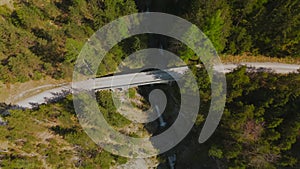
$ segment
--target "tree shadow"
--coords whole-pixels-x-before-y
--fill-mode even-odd
[[[77,131],[75,128],[64,128],[60,126],[54,126],[49,129],[51,130],[57,134],[64,137],[69,134],[73,134],[78,132]]]

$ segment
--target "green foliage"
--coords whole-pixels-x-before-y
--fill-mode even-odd
[[[83,45],[94,32],[107,23],[122,16],[137,12],[137,7],[135,3],[140,4],[144,4],[142,2],[130,0],[126,1],[120,0],[107,0],[103,1],[93,0],[78,0],[70,2],[60,1],[51,1],[29,0],[27,1],[16,1],[14,4],[15,8],[9,8],[5,6],[0,6],[0,54],[1,68],[0,80],[6,83],[17,82],[23,82],[32,79],[39,79],[45,75],[49,75],[55,78],[64,78],[69,76],[69,69],[65,69],[66,65],[72,67],[77,56]],[[225,0],[212,1],[198,0],[190,0],[185,3],[167,1],[163,3],[154,1],[151,7],[173,12],[186,18],[199,27],[210,39],[219,53],[238,54],[247,53],[281,57],[289,56],[294,57],[300,56],[299,43],[300,32],[299,25],[299,10],[300,0],[290,0],[286,1],[282,0],[251,0],[239,1],[235,0],[231,1]],[[144,38],[135,38],[135,40],[129,43],[122,43],[109,53],[103,64],[100,65],[98,75],[105,75],[113,72],[122,59],[138,49],[146,47],[140,40],[148,41]],[[198,60],[197,56],[187,47],[182,47],[178,52],[184,61],[191,61]],[[23,62],[22,66],[28,66],[27,70],[20,73],[13,63],[7,64],[14,61]],[[26,62],[26,58],[35,58],[38,63]],[[126,30],[120,27],[120,34],[127,34]],[[47,65],[46,70],[42,65]],[[169,7],[159,6],[164,5]]]
[[[11,115],[3,118],[10,123],[6,126],[0,126],[0,162],[1,160],[0,167],[5,169],[6,168],[108,168],[113,165],[126,163],[127,159],[110,154],[99,147],[88,137],[81,127],[74,113],[72,100],[72,96],[69,96],[61,102],[49,105],[42,105],[36,110],[10,110]]]
[[[300,107],[300,75],[295,73],[284,75],[262,72],[252,72],[246,71],[246,67],[240,67],[231,73],[227,74],[227,95],[226,106],[220,124],[212,137],[203,145],[198,145],[198,137],[204,121],[197,122],[190,134],[184,139],[182,144],[178,146],[173,150],[181,153],[177,153],[178,158],[177,165],[193,168],[192,166],[214,168],[298,168],[300,163],[299,145],[300,117],[299,113]],[[194,67],[193,71],[198,79],[199,91],[201,98],[200,114],[204,120],[210,106],[210,84],[204,69]],[[187,155],[196,159],[186,158]]]
[[[296,164],[295,159],[288,151],[292,150],[292,145],[296,143],[296,138],[299,136],[300,122],[298,111],[298,106],[295,106],[300,98],[299,87],[299,74],[282,75],[278,75],[270,73],[246,73],[243,67],[228,75],[228,93],[225,113],[221,122],[221,126],[218,130],[218,137],[211,141],[221,149],[224,155],[223,158],[224,165],[235,168],[245,164],[248,168],[279,168],[284,165],[292,167]],[[292,159],[288,162],[284,162],[288,159]],[[214,148],[212,150],[216,154]]]
[[[218,52],[222,52],[224,50],[231,28],[230,9],[228,3],[226,0],[216,1],[207,1],[203,0],[197,1],[199,0],[195,1],[191,1],[191,11],[187,14],[189,19],[201,29],[210,39]]]
[[[129,98],[133,99],[134,97],[135,99],[136,93],[136,89],[132,88],[129,88],[128,91]]]
[[[224,50],[226,43],[226,36],[229,36],[225,34],[224,33],[224,28],[225,22],[221,15],[223,10],[217,10],[216,14],[211,18],[210,19],[206,25],[205,24],[204,32],[210,39],[213,43],[216,50],[220,52],[221,52]]]
[[[124,117],[119,113],[116,111],[116,107],[114,101],[112,97],[112,93],[108,91],[99,91],[96,96],[99,103],[100,109],[101,112],[107,121],[108,123],[117,128],[121,128],[131,123],[130,122],[130,121]]]
[[[246,72],[245,67],[241,67],[228,75],[228,91],[226,107],[220,124],[212,138],[208,140],[202,148],[189,155],[194,156],[193,160],[189,159],[189,164],[199,163],[201,160],[209,158],[218,162],[222,168],[289,168],[299,166],[300,156],[299,152],[300,108],[300,74],[281,75],[270,73]],[[2,168],[8,168],[9,164],[17,168],[41,168],[44,164],[54,168],[108,168],[114,165],[124,163],[126,159],[109,154],[96,145],[85,133],[81,127],[75,114],[72,103],[72,97],[68,96],[64,101],[50,105],[42,105],[36,110],[12,110],[10,116],[2,117],[9,125],[0,127],[0,148],[6,150],[0,158]],[[196,74],[202,100],[200,111],[196,124],[187,138],[178,146],[179,150],[192,148],[186,145],[201,147],[198,143],[194,144],[192,139],[197,139],[199,129],[205,119],[204,117],[210,105],[210,84],[204,69],[194,67]],[[107,91],[96,92],[100,110],[111,125],[118,130],[131,123],[117,112],[112,99],[111,92]],[[202,161],[210,165],[215,166],[208,161]],[[182,158],[180,153],[177,153],[178,159]],[[134,132],[130,136],[137,136]],[[179,159],[178,163],[183,162]]]
[[[256,55],[265,55],[279,57],[291,56],[294,57],[299,57],[300,27],[299,13],[300,0],[247,0],[242,1],[238,0],[204,1],[205,0],[190,0],[190,3],[181,7],[177,7],[179,11],[185,11],[182,15],[198,26],[211,40],[217,51],[234,55],[237,54],[250,53]]]
[[[73,40],[75,39],[68,38],[66,41],[66,49],[67,51],[65,57],[65,61],[69,63],[74,63],[76,61],[77,57],[79,54],[83,45],[83,43],[79,41]]]
[[[244,66],[227,75],[228,92],[226,107],[221,123],[214,136],[207,142],[205,151],[201,151],[204,155],[212,157],[224,168],[300,168],[299,144],[300,116],[300,78],[298,74],[278,75],[271,73],[263,73],[247,72]],[[94,32],[107,23],[121,16],[137,12],[135,1],[131,0],[110,0],[100,1],[96,0],[54,1],[27,0],[15,2],[13,10],[0,5],[0,80],[5,83],[22,82],[32,79],[39,79],[47,75],[57,78],[67,77],[74,62],[83,45]],[[216,49],[219,53],[238,54],[247,53],[281,57],[289,56],[300,57],[299,41],[300,41],[299,0],[215,0],[211,1],[203,0],[179,1],[175,11],[179,15],[183,16],[195,24],[210,38]],[[106,152],[96,145],[84,132],[76,119],[70,96],[60,103],[40,106],[37,110],[11,110],[11,115],[3,118],[8,122],[8,126],[0,126],[0,150],[4,150],[0,155],[0,168],[107,168],[118,163],[124,163],[126,159],[114,156]],[[144,37],[136,37],[116,45],[108,54],[98,70],[98,75],[105,75],[114,71],[124,57],[139,49],[147,47],[141,40],[148,40]],[[192,67],[197,79],[201,101],[200,115],[189,138],[195,138],[199,133],[194,131],[200,128],[210,104],[210,82],[205,70]],[[129,120],[120,115],[116,110],[110,92],[106,91],[97,93],[99,108],[109,123],[119,129],[129,124]],[[187,62],[199,59],[189,47],[183,47],[178,52],[183,60]],[[135,91],[129,89],[130,98],[134,97]],[[125,29],[120,29],[119,33],[126,34]],[[152,2],[156,4],[168,4],[167,0],[163,3]],[[200,155],[196,152],[195,159]],[[167,9],[161,6],[160,10]],[[198,88],[194,87],[195,93]]]
[[[212,157],[215,157],[221,159],[223,156],[222,150],[221,150],[214,146],[213,145],[209,151],[209,154],[208,155]]]
[[[277,55],[282,57],[288,55],[299,56],[299,41],[300,41],[299,37],[300,29],[299,31],[300,22],[299,18],[300,14],[299,9],[300,1],[294,1],[290,0],[286,1],[282,1],[269,0],[268,2],[262,10],[261,15],[257,15],[257,26],[254,31],[256,31],[254,35],[257,47],[259,47],[261,53],[266,53],[272,55]]]
[[[70,2],[58,1],[48,1],[30,0],[25,2],[21,1],[15,2],[15,8],[11,10],[3,6],[0,7],[0,62],[1,60],[0,69],[2,70],[0,74],[0,80],[6,83],[17,82],[24,82],[31,79],[39,79],[47,74],[55,78],[65,78],[69,70],[64,68],[66,64],[71,67],[80,51],[83,45],[94,32],[107,23],[121,16],[136,12],[135,4],[133,0],[125,1],[122,0],[116,1],[111,0],[100,2],[96,0],[89,1],[83,0],[78,0]],[[106,64],[115,65],[115,61],[119,60],[122,55],[112,55],[115,57]],[[102,75],[111,71],[111,66],[107,70],[103,70]],[[24,68],[25,66],[29,67],[21,72],[19,70]],[[43,69],[43,65],[47,65],[47,69]],[[15,65],[22,63],[19,68]],[[28,63],[27,59],[31,60]],[[30,62],[34,60],[37,62]]]

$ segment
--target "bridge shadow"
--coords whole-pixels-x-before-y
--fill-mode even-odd
[[[180,73],[170,69],[175,68],[177,67],[169,67],[171,68],[167,68],[164,70],[151,70],[144,72],[148,75],[150,75],[154,76],[155,79],[165,80],[170,82],[174,81],[172,82],[179,80],[184,76],[184,73]]]

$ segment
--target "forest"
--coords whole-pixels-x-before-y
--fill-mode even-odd
[[[75,61],[83,46],[96,31],[106,24],[120,17],[138,12],[164,12],[179,16],[198,26],[210,39],[219,55],[232,55],[237,57],[244,54],[256,57],[263,56],[275,58],[300,58],[300,0],[156,0],[76,0],[72,1],[60,0],[14,0],[11,5],[0,5],[0,82],[5,84],[22,83],[31,80],[39,80],[47,76],[56,79],[66,79],[71,77]],[[165,41],[164,49],[177,54],[187,63],[197,79],[201,102],[197,121],[185,139],[171,150],[154,158],[158,161],[158,168],[162,169],[169,168],[168,155],[177,154],[176,168],[207,169],[215,168],[224,169],[300,169],[300,71],[287,74],[277,74],[269,70],[261,71],[252,71],[245,67],[239,67],[230,73],[226,74],[227,84],[226,106],[220,124],[210,139],[202,144],[198,144],[198,138],[210,106],[211,96],[210,82],[206,70],[197,66],[200,62],[191,49],[170,38],[157,35],[141,35],[127,39],[114,47],[99,68],[99,76],[111,74],[122,60],[135,51],[152,47],[149,41]],[[33,109],[19,109],[0,102],[0,168],[91,168],[110,169],[126,163],[129,159],[111,154],[95,144],[81,126],[74,110],[72,94],[66,98],[40,105]],[[157,121],[149,124],[140,124],[131,131],[133,124],[116,110],[109,90],[95,92],[101,110],[106,119],[116,130],[133,137],[149,136],[164,131],[156,131]],[[147,99],[142,97],[145,91],[154,87],[177,91],[176,84],[168,85],[161,84],[129,88],[129,95],[136,107],[148,107]],[[172,113],[174,106],[169,106],[163,114],[170,123],[177,117]]]
[[[36,0],[14,0],[12,6],[4,5],[0,7],[0,30],[1,34],[0,43],[0,81],[7,83],[24,82],[32,79],[37,80],[46,76],[50,76],[57,79],[71,77],[72,67],[82,47],[93,33],[106,24],[118,17],[144,11],[164,12],[176,15],[188,20],[200,28],[211,40],[219,54],[237,55],[246,54],[253,56],[258,55],[273,57],[289,57],[298,58],[300,54],[299,42],[300,34],[300,0],[294,0],[181,0],[167,0],[162,2],[158,0],[135,0],[104,0],[77,0],[73,1],[57,0],[46,1]],[[111,71],[111,66],[129,54],[128,45],[120,44],[115,47],[112,55],[106,59],[106,63],[101,70],[103,75]],[[147,48],[148,44],[143,37],[138,37],[133,40],[132,50]],[[191,58],[189,49],[182,47],[180,52],[182,58]]]
[[[220,123],[216,131],[212,137],[202,145],[196,144],[202,124],[200,120],[185,140],[171,151],[177,152],[178,160],[177,168],[223,168],[237,169],[246,168],[259,168],[266,169],[277,168],[282,169],[284,168],[295,169],[300,167],[300,147],[299,149],[300,138],[299,134],[300,128],[300,105],[299,74],[295,73],[286,75],[280,75],[269,72],[248,72],[246,67],[240,67],[233,72],[226,75],[228,87],[225,110]],[[208,111],[210,99],[209,84],[208,78],[204,70],[197,70],[196,72],[198,79],[199,90],[202,105],[199,112],[199,119],[204,120]]]
[[[300,113],[300,75],[296,73],[285,75],[281,75],[270,72],[247,72],[245,67],[241,67],[227,75],[228,91],[225,110],[221,122],[212,137],[203,144],[198,144],[198,137],[210,105],[210,84],[209,79],[204,69],[194,68],[198,83],[201,100],[201,106],[197,120],[192,130],[182,142],[168,152],[157,157],[160,163],[159,168],[168,168],[167,155],[171,153],[177,153],[176,168],[220,168],[225,169],[258,168],[296,169],[300,167]],[[70,94],[67,98],[54,103],[40,106],[32,110],[10,110],[10,114],[2,114],[2,117],[8,124],[0,127],[0,167],[7,168],[108,168],[125,163],[128,159],[110,154],[94,143],[86,134],[78,122],[73,106],[72,96]],[[124,129],[133,123],[120,115],[115,108],[110,91],[101,91],[96,94],[100,109],[109,123],[124,134],[136,137],[143,137],[137,130],[126,133]],[[149,124],[139,125],[139,130],[150,134],[155,132],[149,130]],[[170,106],[164,113],[165,118],[169,116],[175,118],[176,114],[170,112],[174,106]],[[147,86],[138,89],[131,89],[131,97]],[[154,85],[157,87],[164,87],[164,85]],[[6,107],[2,104],[1,111]],[[156,134],[163,131],[155,131]]]

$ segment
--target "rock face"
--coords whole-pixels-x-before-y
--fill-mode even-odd
[[[0,126],[4,126],[7,125],[7,122],[2,119],[2,117],[0,117]]]
[[[7,110],[9,109],[3,108],[5,106],[2,105],[0,109],[0,126],[4,126],[8,124],[7,123],[5,120],[4,121],[2,117],[4,117],[10,115],[9,111]]]
[[[10,112],[7,110],[3,110],[5,111],[0,112],[0,116],[6,116],[10,115]]]

